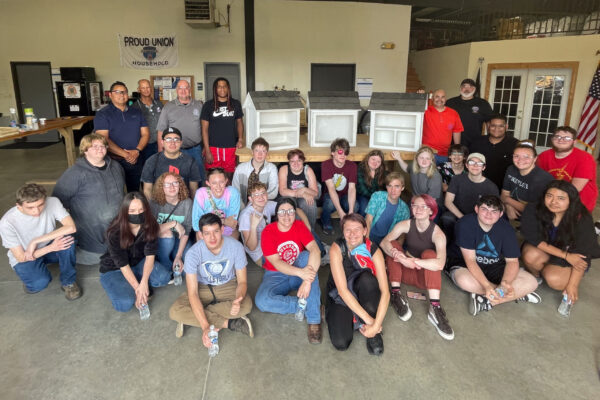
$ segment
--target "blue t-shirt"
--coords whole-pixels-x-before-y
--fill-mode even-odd
[[[452,247],[451,251],[452,255],[462,257],[460,250],[462,248],[476,251],[476,261],[482,271],[493,270],[504,267],[506,258],[518,258],[520,254],[519,246],[515,232],[509,222],[504,218],[500,218],[492,227],[489,232],[485,232],[479,224],[476,214],[472,213],[465,216],[458,221],[455,227],[455,243]]]
[[[190,248],[186,254],[184,262],[184,269],[187,274],[197,274],[197,279],[199,283],[206,285],[221,285],[226,283],[235,277],[235,271],[243,269],[247,266],[247,261],[243,246],[240,242],[227,236],[223,236],[223,244],[218,254],[213,254],[207,247],[204,241],[200,241]]]
[[[136,148],[141,137],[140,128],[148,126],[141,111],[137,108],[129,107],[122,111],[116,107],[112,103],[97,112],[94,121],[94,130],[108,130],[110,140],[123,149],[128,150],[132,150]]]
[[[393,204],[386,200],[386,206],[384,210],[374,226],[371,227],[370,235],[369,236],[370,240],[374,242],[379,245],[382,239],[386,236],[393,221],[394,216],[397,208],[400,202]]]

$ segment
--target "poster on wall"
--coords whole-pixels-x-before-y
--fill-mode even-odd
[[[176,39],[176,35],[132,35],[118,34],[121,66],[137,69],[164,69],[176,67],[178,63],[178,48]]]

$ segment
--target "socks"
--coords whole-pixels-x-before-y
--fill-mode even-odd
[[[400,287],[398,287],[392,286],[391,288],[391,292],[394,293],[398,292],[400,291]]]
[[[432,307],[440,307],[441,305],[439,299],[430,299],[430,303]]]

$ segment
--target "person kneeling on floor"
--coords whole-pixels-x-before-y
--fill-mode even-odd
[[[516,234],[506,218],[501,218],[503,214],[503,204],[497,196],[487,195],[481,197],[474,208],[476,214],[469,214],[460,219],[456,225],[455,234],[455,241],[451,247],[447,266],[450,277],[457,286],[465,291],[471,293],[470,312],[474,317],[481,311],[489,311],[494,306],[514,300],[530,302],[535,304],[541,302],[541,298],[534,291],[538,285],[535,277],[519,267],[518,259],[520,255]]]
[[[212,213],[207,213],[202,216],[198,222],[199,226],[200,241],[190,248],[185,257],[184,270],[186,274],[187,292],[181,295],[170,308],[170,318],[177,322],[176,336],[180,338],[183,334],[184,325],[199,327],[203,330],[202,340],[205,347],[210,348],[211,342],[208,336],[210,326],[214,325],[216,330],[226,328],[254,337],[252,325],[247,316],[252,308],[252,300],[247,294],[247,261],[243,246],[240,242],[228,236],[223,235],[224,227],[220,217]]]

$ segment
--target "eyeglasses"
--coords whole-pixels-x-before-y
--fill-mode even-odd
[[[494,215],[496,215],[500,213],[501,211],[497,209],[491,209],[482,206],[482,207],[479,208],[480,211],[484,213],[488,213]]]
[[[449,155],[452,156],[463,156],[465,155],[461,152],[453,152]]]
[[[430,208],[427,205],[423,204],[422,205],[416,204],[411,204],[411,208],[417,210],[425,210]]]
[[[173,181],[175,182],[167,182],[163,183],[163,187],[165,188],[174,187],[179,187],[180,183],[177,181]]]
[[[467,163],[468,165],[473,166],[483,167],[486,164],[483,162],[479,161],[469,160]]]
[[[113,90],[112,93],[114,93],[118,95],[127,95],[128,93],[127,91],[115,90]]]
[[[101,145],[92,145],[94,146],[90,146],[90,148],[95,150],[96,151],[106,150],[108,147],[109,146]]]
[[[264,192],[260,192],[251,194],[252,197],[254,198],[266,196],[267,193],[263,191]]]
[[[574,140],[574,138],[570,136],[565,136],[553,135],[552,138],[552,140],[561,141],[569,142]]]
[[[176,137],[173,137],[169,138],[165,138],[164,141],[168,143],[176,143],[181,141],[181,139]]]
[[[286,215],[291,216],[295,214],[295,209],[289,209],[287,210],[278,210],[277,213],[280,216],[284,216]]]

